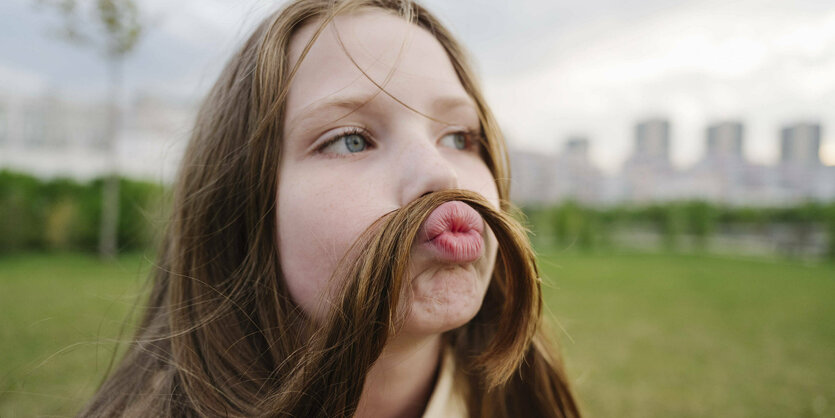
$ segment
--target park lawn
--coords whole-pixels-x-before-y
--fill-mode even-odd
[[[835,268],[832,264],[806,265],[783,261],[749,260],[703,256],[621,253],[591,255],[546,251],[539,255],[540,267],[546,284],[545,303],[556,318],[568,371],[585,411],[595,417],[792,417],[835,416]]]
[[[94,392],[107,368],[122,327],[144,284],[150,262],[138,254],[124,256],[114,262],[104,263],[94,256],[69,254],[26,254],[0,257],[0,384],[0,417],[73,416]],[[121,338],[127,340],[132,335],[127,328]]]
[[[835,408],[835,266],[663,254],[606,253],[588,254],[543,249],[539,257],[548,311],[555,316],[569,374],[585,412],[594,417],[834,416]],[[125,318],[141,292],[151,262],[140,255],[125,256],[114,263],[102,263],[92,256],[62,254],[39,254],[0,257],[0,417],[72,416],[92,394],[106,370]],[[124,331],[121,338],[128,339],[131,332]]]

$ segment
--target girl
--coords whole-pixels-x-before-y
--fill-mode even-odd
[[[482,97],[459,45],[431,14],[409,0],[296,0],[264,21],[231,60],[201,108],[175,191],[175,207],[161,251],[149,303],[129,352],[81,416],[496,417],[566,417],[579,415],[553,344],[546,341],[540,320],[541,296],[534,256],[522,227],[509,216],[507,155],[499,130]]]

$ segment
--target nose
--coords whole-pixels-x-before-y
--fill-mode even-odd
[[[403,206],[426,194],[441,190],[459,188],[459,180],[458,173],[452,161],[445,157],[434,141],[426,139],[409,141],[409,145],[404,149],[398,162],[399,167],[393,168],[401,173],[401,188],[400,206]]]

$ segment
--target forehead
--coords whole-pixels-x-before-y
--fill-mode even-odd
[[[292,82],[287,99],[287,120],[291,120],[320,103],[336,97],[373,97],[377,100],[393,100],[388,95],[423,113],[434,116],[433,107],[439,100],[447,102],[457,100],[474,106],[472,100],[462,86],[445,50],[434,36],[426,30],[386,11],[372,9],[338,16],[324,28],[305,56]],[[289,53],[290,65],[294,66],[321,23],[314,21],[300,28],[291,40]],[[380,86],[389,94],[380,94]]]

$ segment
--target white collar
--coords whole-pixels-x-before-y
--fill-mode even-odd
[[[462,385],[464,383],[463,376],[457,373],[454,354],[451,348],[445,347],[436,383],[422,418],[445,418],[468,417],[465,395]]]

